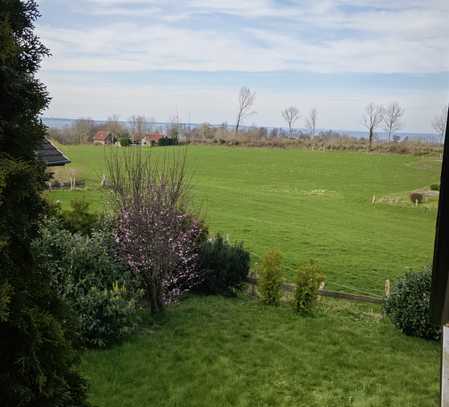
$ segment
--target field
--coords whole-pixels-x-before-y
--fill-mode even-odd
[[[415,207],[411,204],[396,205],[384,203],[372,204],[373,194],[378,200],[391,195],[406,195],[410,191],[438,182],[441,162],[436,156],[417,157],[405,155],[307,151],[296,149],[231,148],[207,146],[189,146],[187,150],[189,171],[193,177],[195,203],[202,211],[212,232],[221,232],[233,240],[243,240],[253,254],[253,263],[269,248],[278,248],[282,253],[286,262],[285,274],[287,279],[291,279],[295,265],[313,258],[320,263],[325,274],[327,288],[371,294],[381,294],[386,278],[393,280],[411,269],[418,269],[431,261],[436,210],[430,206]],[[87,183],[87,191],[57,191],[49,193],[52,199],[59,200],[67,207],[72,198],[84,197],[91,202],[93,210],[104,210],[107,206],[104,201],[105,191],[98,186],[104,171],[104,159],[107,149],[93,146],[64,146],[63,149],[72,161],[71,165]],[[154,148],[155,155],[181,148]]]
[[[158,406],[163,407],[216,406],[367,407],[429,407],[438,405],[439,348],[438,343],[407,337],[394,328],[388,321],[380,319],[379,310],[371,307],[327,300],[313,317],[304,318],[294,314],[287,306],[275,307],[264,306],[246,298],[195,297],[168,308],[165,318],[148,325],[144,332],[120,346],[104,351],[88,351],[83,356],[82,371],[90,384],[90,400],[99,407],[131,407]]]
[[[242,295],[238,298],[193,297],[168,307],[165,314],[146,323],[139,334],[109,350],[84,352],[80,369],[90,384],[89,399],[97,406],[295,406],[314,407],[435,406],[438,399],[439,345],[435,342],[406,337],[384,319],[380,307],[323,299],[313,317],[299,317],[287,305],[268,307]],[[322,265],[328,287],[340,290],[381,295],[384,280],[397,278],[409,269],[419,269],[431,259],[436,211],[433,201],[417,207],[407,201],[407,192],[427,187],[438,180],[441,163],[437,157],[423,157],[343,152],[322,153],[314,151],[191,146],[187,148],[189,173],[193,176],[195,206],[202,211],[212,232],[221,232],[233,240],[243,240],[253,254],[253,264],[268,248],[278,248],[284,255],[286,280],[292,278],[295,265],[310,259],[316,259]],[[50,197],[68,207],[71,199],[83,197],[91,202],[93,211],[108,209],[107,192],[99,186],[104,171],[104,159],[107,149],[90,146],[62,147],[73,162],[64,172],[73,170],[87,182],[87,189],[80,191],[52,191]],[[181,150],[177,148],[153,149],[155,155]],[[372,204],[374,194],[378,203]]]

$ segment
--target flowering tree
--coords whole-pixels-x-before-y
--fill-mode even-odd
[[[185,176],[185,156],[173,155],[169,157],[152,158],[151,154],[141,149],[134,149],[129,152],[113,153],[107,160],[108,171],[117,206],[117,221],[116,238],[121,256],[129,266],[144,290],[152,312],[160,312],[165,304],[171,302],[201,281],[198,267],[199,247],[202,234],[201,224],[187,212],[188,182]]]

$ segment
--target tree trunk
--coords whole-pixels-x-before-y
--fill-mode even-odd
[[[373,135],[373,128],[370,128],[369,131],[369,151],[373,150],[372,149]]]

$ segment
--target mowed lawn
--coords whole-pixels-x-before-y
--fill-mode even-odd
[[[420,157],[401,155],[346,152],[322,152],[293,149],[232,148],[213,146],[188,146],[187,150],[189,171],[193,176],[195,206],[200,207],[212,232],[221,232],[233,240],[243,240],[254,255],[253,262],[269,248],[278,248],[282,253],[286,263],[285,276],[291,280],[295,265],[313,258],[320,263],[326,276],[327,286],[339,290],[381,294],[385,278],[393,280],[411,269],[419,269],[431,261],[436,213],[434,209],[413,206],[403,207],[385,204],[372,205],[373,194],[378,199],[387,195],[404,193],[438,182],[442,162],[436,157]],[[59,199],[65,207],[72,198],[84,196],[91,202],[95,211],[109,207],[104,199],[105,192],[98,186],[104,170],[104,157],[108,148],[89,146],[64,146],[63,149],[72,161],[71,168],[75,168],[87,181],[89,190],[81,192],[58,191],[50,194],[53,199]],[[181,150],[185,147],[153,148],[155,155]]]
[[[275,307],[264,306],[253,300],[243,298],[195,297],[169,307],[164,317],[146,326],[143,332],[121,345],[105,351],[88,351],[83,354],[81,370],[90,385],[90,401],[99,407],[144,407],[148,406],[169,407],[253,406],[330,407],[432,407],[438,405],[439,389],[439,344],[403,335],[386,320],[380,319],[379,310],[370,306],[324,300],[313,317],[300,317],[287,306]]]

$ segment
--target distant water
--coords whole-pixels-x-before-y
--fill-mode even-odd
[[[409,139],[423,141],[431,143],[439,143],[440,139],[437,135],[430,133],[404,132],[399,132],[396,134],[402,138],[408,137]],[[44,124],[51,128],[62,129],[71,126],[77,119],[42,117]],[[340,129],[319,129],[316,131],[326,131],[331,130],[346,135],[357,138],[368,138],[368,131],[360,131]],[[165,132],[170,125],[168,122],[154,122],[150,123],[146,123],[149,129]],[[192,129],[199,127],[202,124],[194,123],[180,123],[181,127]],[[376,138],[385,140],[387,138],[387,134],[383,132],[376,132]],[[105,121],[99,120],[93,120],[96,124],[101,125],[105,123]],[[121,123],[126,127],[130,128],[130,122],[122,121]],[[281,130],[288,131],[288,129],[276,127],[276,129]],[[274,127],[265,127],[270,132]],[[211,125],[211,127],[221,127],[222,125]],[[246,126],[240,126],[244,129],[250,129]],[[304,131],[306,129],[298,129]]]

